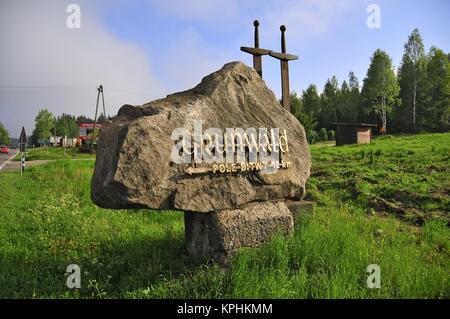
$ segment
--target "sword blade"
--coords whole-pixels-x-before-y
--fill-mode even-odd
[[[253,55],[253,67],[257,72],[260,76],[262,79],[262,59],[261,55]]]
[[[290,101],[289,77],[289,74],[288,61],[281,60],[280,64],[281,66],[281,72],[282,92],[282,104],[284,108],[290,112],[291,112]]]

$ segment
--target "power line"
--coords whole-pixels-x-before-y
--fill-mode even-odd
[[[108,88],[108,91],[122,92],[124,93],[140,95],[144,95],[148,96],[150,94],[148,93],[141,92],[131,91],[120,89]]]
[[[87,86],[0,86],[0,90],[34,90],[46,89],[53,90],[94,90],[97,88],[94,86],[91,87]],[[108,91],[120,92],[137,95],[144,95],[148,97],[149,93],[139,92],[113,88],[108,88]]]
[[[78,86],[0,86],[0,89],[6,90],[13,89],[95,89],[95,86],[91,87],[82,86],[76,87]]]

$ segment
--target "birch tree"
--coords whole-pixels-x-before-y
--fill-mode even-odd
[[[412,131],[416,131],[417,127],[418,101],[419,92],[423,93],[425,89],[425,81],[427,61],[423,42],[418,29],[414,29],[404,46],[404,53],[399,71],[400,94],[402,101],[402,105],[405,110],[408,110],[411,115],[407,117],[411,120]]]
[[[367,72],[367,75],[363,82],[362,94],[370,110],[379,116],[382,124],[381,133],[387,133],[387,116],[392,110],[397,101],[399,92],[399,86],[395,74],[393,70],[392,61],[388,54],[381,49],[376,50],[371,59],[371,63]]]

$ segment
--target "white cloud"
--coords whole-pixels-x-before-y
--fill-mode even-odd
[[[84,0],[75,1],[81,6],[81,29],[67,29],[66,24],[67,15],[66,6],[74,1],[47,0],[39,1],[10,0],[0,2],[0,86],[21,86],[84,87],[79,89],[64,90],[60,89],[0,90],[0,121],[5,123],[13,136],[18,135],[23,124],[31,134],[34,117],[39,109],[45,107],[56,114],[67,113],[93,115],[96,95],[96,85],[104,84],[108,114],[115,114],[122,103],[140,104],[169,93],[190,88],[199,82],[201,78],[232,60],[239,59],[251,64],[251,58],[238,50],[240,45],[252,45],[253,29],[252,22],[256,17],[261,23],[261,46],[277,50],[280,46],[280,24],[288,25],[287,42],[288,51],[301,54],[304,45],[310,39],[332,31],[334,24],[357,0],[309,0],[268,2],[255,0],[241,1],[234,0],[188,1],[164,0],[148,0],[152,11],[146,13],[149,17],[158,16],[185,27],[183,31],[171,34],[168,47],[152,61],[148,54],[135,45],[120,40],[105,27],[91,2]],[[264,58],[265,78],[271,88],[279,94],[279,64]],[[227,36],[229,45],[220,47],[208,40],[214,34]],[[298,87],[295,71],[296,65],[292,65],[292,88]],[[156,79],[151,67],[152,63],[159,72]],[[153,44],[153,52],[157,52],[159,44]],[[114,5],[118,2],[106,2],[102,5]],[[127,5],[122,0],[118,4]]]
[[[291,36],[298,40],[303,41],[328,31],[333,27],[333,23],[348,9],[354,7],[358,0],[281,0],[271,1],[249,0],[174,0],[148,0],[154,10],[171,18],[180,19],[191,22],[202,23],[212,28],[219,29],[225,27],[229,30],[233,29],[242,32],[242,27],[252,23],[253,19],[259,19],[264,30],[264,35],[271,42],[279,39],[279,26],[283,24],[287,25]]]
[[[87,115],[93,117],[95,109],[96,88],[100,83],[104,85],[107,113],[115,114],[120,106],[126,103],[140,104],[161,96],[164,90],[153,76],[148,58],[138,47],[120,40],[106,30],[99,22],[100,20],[87,2],[78,1],[81,7],[81,29],[68,29],[66,25],[68,1],[16,1],[2,1],[0,5],[0,87],[73,87],[69,89],[0,89],[0,121],[6,125],[12,136],[17,136],[23,124],[30,135],[34,125],[33,121],[38,109],[45,107],[56,114],[66,113]]]
[[[356,0],[303,0],[267,1],[249,0],[245,1],[237,0],[210,0],[206,1],[196,0],[179,1],[175,0],[147,0],[151,5],[152,14],[156,13],[165,17],[170,24],[170,21],[188,26],[186,30],[171,36],[172,42],[167,51],[166,58],[161,62],[167,72],[164,76],[166,82],[172,84],[171,89],[179,90],[191,87],[197,83],[203,76],[220,67],[225,63],[237,59],[245,61],[251,65],[251,57],[239,51],[239,45],[253,45],[253,20],[257,19],[261,22],[260,31],[260,38],[261,46],[275,50],[280,50],[280,36],[279,25],[284,24],[288,26],[287,43],[288,51],[301,55],[301,51],[311,38],[318,37],[332,30],[335,24],[355,4]],[[279,63],[266,57],[264,61],[264,77],[269,86],[279,95],[280,94]],[[229,43],[232,50],[226,52],[220,51],[202,37],[210,36],[212,32],[218,36],[233,34],[233,43]],[[299,87],[293,72],[292,72],[292,87]],[[295,63],[291,68],[295,71]]]
[[[236,0],[189,0],[182,1],[178,0],[149,0],[149,2],[159,13],[168,15],[177,19],[206,23],[206,24],[217,27],[229,27],[230,23],[237,20],[246,6],[250,3],[257,3],[257,0],[238,1]]]
[[[290,38],[295,39],[294,45],[307,42],[311,38],[319,36],[329,31],[333,28],[333,24],[336,23],[338,18],[342,17],[344,13],[355,5],[356,0],[303,0],[299,1],[285,1],[282,3],[271,4],[271,7],[266,8],[264,15],[264,19],[267,23],[267,30],[272,36],[275,32],[279,38],[279,26],[283,24],[287,26],[287,31]],[[272,14],[278,9],[277,14]]]
[[[185,90],[193,87],[199,83],[203,77],[221,68],[225,63],[230,62],[228,52],[219,51],[212,48],[203,40],[198,32],[191,28],[189,28],[176,36],[170,43],[168,47],[167,54],[162,62],[164,66],[165,71],[163,75],[167,82],[171,83],[171,91],[175,92]]]

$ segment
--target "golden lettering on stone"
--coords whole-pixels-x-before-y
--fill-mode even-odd
[[[266,162],[258,161],[254,162],[232,163],[219,163],[211,164],[208,166],[195,167],[193,166],[189,167],[184,171],[190,175],[206,173],[222,174],[242,172],[261,171],[269,168],[278,169],[287,169],[293,166],[291,161],[279,160],[281,161],[272,161]],[[283,130],[283,134],[280,134],[279,139],[279,149],[282,154],[289,152],[288,140],[287,137],[286,130]],[[272,152],[272,146],[266,133],[263,137],[266,141],[262,146],[262,150]],[[254,145],[255,141],[251,143],[246,133],[243,138],[247,145],[251,150],[255,146],[257,151],[261,145]],[[225,137],[224,142],[224,149],[226,149],[227,145],[226,143],[227,139]],[[233,144],[234,142],[234,136],[233,137]],[[241,145],[243,148],[245,145]]]

